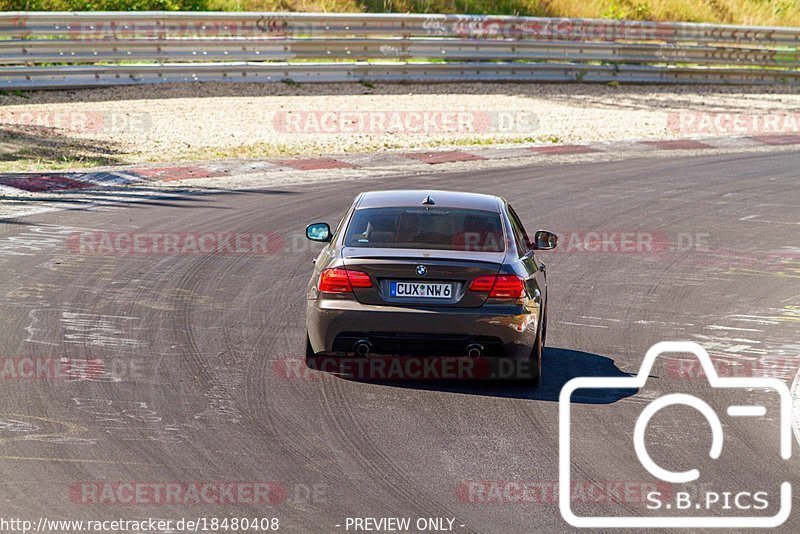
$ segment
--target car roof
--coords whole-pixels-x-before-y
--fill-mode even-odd
[[[429,197],[434,202],[433,207],[472,209],[488,211],[499,212],[503,200],[497,196],[473,193],[436,190],[423,190],[404,190],[374,191],[362,193],[357,202],[356,209],[391,207],[408,207],[423,206],[423,202]]]

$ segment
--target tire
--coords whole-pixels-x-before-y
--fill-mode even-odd
[[[543,350],[546,344],[547,322],[547,309],[546,304],[542,314],[542,334],[541,338],[542,342],[542,348]]]
[[[543,341],[542,343],[541,333],[535,342],[530,359],[530,367],[538,369],[536,376],[531,378],[529,383],[534,387],[538,387],[541,383],[542,367]]]
[[[306,339],[306,343],[305,358],[306,366],[310,369],[316,369],[315,360],[315,354],[311,345],[310,340],[307,333]]]
[[[530,367],[538,370],[536,377],[530,379],[530,384],[537,388],[541,384],[542,366],[542,359],[544,350],[545,342],[547,318],[546,307],[542,316],[541,327],[532,351],[530,359]]]

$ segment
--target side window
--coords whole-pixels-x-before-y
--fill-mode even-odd
[[[528,253],[530,249],[530,241],[526,232],[519,218],[511,206],[509,204],[508,209],[509,216],[516,243],[521,255],[524,255]]]

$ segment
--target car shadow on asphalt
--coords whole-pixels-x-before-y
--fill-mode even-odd
[[[524,382],[504,381],[452,380],[442,381],[428,380],[424,381],[370,380],[370,383],[394,387],[474,395],[558,402],[561,389],[569,380],[579,377],[602,377],[615,378],[633,376],[619,369],[611,358],[597,354],[565,348],[548,348],[544,349],[542,364],[542,378],[538,388]],[[610,404],[631,396],[637,393],[638,389],[632,388],[582,389],[572,394],[572,403],[585,404]],[[364,381],[343,375],[339,377],[349,380]]]

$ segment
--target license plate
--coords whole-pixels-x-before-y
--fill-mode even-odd
[[[404,298],[435,298],[448,299],[452,297],[452,284],[440,283],[397,282],[390,282],[390,293],[391,297]]]

